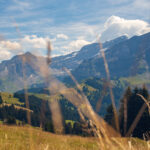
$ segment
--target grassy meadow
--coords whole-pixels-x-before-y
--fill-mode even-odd
[[[0,124],[0,150],[99,150],[100,148],[98,140],[98,138],[90,137],[71,136],[67,135],[60,135],[54,134],[47,132],[42,131],[40,128],[35,128],[28,126],[21,127],[17,126],[8,126]],[[113,141],[113,145],[106,145],[106,149],[119,150],[126,150],[130,149],[135,150],[146,150],[150,149],[149,144],[148,142],[135,138],[112,138],[111,140]],[[116,145],[115,147],[113,146]]]
[[[11,126],[0,125],[0,149],[3,150],[88,150],[92,149],[94,150],[98,150],[97,138],[85,138],[77,136],[74,136],[58,135],[47,132],[42,131],[40,128],[35,128],[28,126],[23,127]]]

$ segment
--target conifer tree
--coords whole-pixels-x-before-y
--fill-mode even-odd
[[[0,92],[0,104],[4,103],[3,102],[2,97]]]
[[[113,115],[113,108],[111,103],[107,108],[106,112],[107,110],[107,112],[104,118],[107,123],[111,125],[112,125]]]
[[[127,108],[128,110],[128,103],[132,94],[132,91],[130,87],[128,87],[125,92],[124,96],[123,97],[120,101],[119,117],[120,123],[121,134],[124,135],[125,135],[127,129],[127,125],[128,113]]]
[[[138,94],[142,95],[147,101],[148,99],[148,91],[146,87],[144,85],[143,88],[139,89],[136,87],[132,92],[129,88],[127,89],[125,94],[121,101],[120,110],[119,108],[120,127],[122,135],[126,135],[124,134],[129,130],[137,115],[145,102],[142,99]],[[135,137],[143,138],[143,134],[144,134],[150,131],[150,118],[148,110],[148,107],[147,107],[142,115],[139,119],[138,123],[136,124],[135,128],[132,133],[132,136]],[[126,126],[125,126],[124,125],[125,121],[124,123],[126,117],[125,116],[124,102],[123,99],[126,99],[126,110],[127,115]],[[125,127],[126,127],[126,129],[124,128]]]

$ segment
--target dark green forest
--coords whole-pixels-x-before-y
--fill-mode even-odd
[[[147,88],[144,85],[143,88],[139,88],[135,87],[134,89],[131,89],[129,86],[126,90],[123,96],[120,101],[120,106],[118,112],[119,113],[120,129],[122,136],[129,136],[142,138],[149,139],[150,121],[150,115],[148,106],[149,104],[149,96]],[[115,128],[114,118],[113,114],[113,110],[112,105],[109,105],[108,109],[107,107],[107,112],[104,118],[109,124]],[[134,128],[133,132],[128,132],[131,127],[132,125]],[[136,124],[134,126],[134,121],[137,120],[138,120]],[[141,113],[141,116],[138,115]],[[143,110],[142,112],[142,108],[144,108]],[[144,98],[145,100],[145,101],[143,100]]]
[[[49,97],[47,88],[33,88],[28,90],[29,109],[22,109],[26,108],[26,104],[24,90],[17,92],[13,94],[7,93],[1,93],[0,98],[0,119],[4,124],[23,125],[28,124],[27,114],[30,113],[31,121],[30,125],[37,127],[41,127],[44,131],[54,132],[54,129],[52,121],[51,112],[49,105]],[[142,95],[147,101],[149,97],[148,91],[144,85],[143,88],[139,88],[131,89],[129,86],[125,91],[125,84],[119,80],[112,80],[111,83],[113,87],[113,90],[115,98],[115,102],[118,110],[120,125],[120,130],[122,135],[126,136],[127,131],[128,131],[141,108],[145,103],[142,99],[138,94]],[[85,80],[80,84],[84,93],[87,97],[93,108],[99,115],[103,116],[106,121],[115,128],[114,121],[113,111],[110,98],[108,87],[108,83],[103,79],[100,80],[96,78],[90,78]],[[58,95],[58,100],[63,118],[64,134],[75,134],[85,136],[93,136],[94,134],[88,120],[85,121],[81,120],[78,111],[74,105],[70,102],[62,95]],[[148,108],[146,108],[133,132],[127,136],[132,136],[136,137],[143,138],[143,134],[147,135],[150,128],[150,120]],[[124,113],[126,108],[126,127],[125,124]],[[100,100],[101,102],[101,107],[98,107]],[[125,104],[126,101],[126,107],[124,110]]]

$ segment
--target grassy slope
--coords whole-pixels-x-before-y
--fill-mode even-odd
[[[44,132],[40,129],[27,126],[22,127],[12,126],[8,126],[0,124],[0,150],[99,150],[97,140],[96,138],[85,138],[77,136],[76,136],[56,135],[48,132]],[[111,146],[113,150],[123,150],[130,149],[128,145],[128,141],[131,141],[132,149],[133,150],[147,150],[147,143],[144,141],[138,139],[116,138],[113,141],[118,144],[119,144],[119,148],[115,147],[115,148],[110,145],[109,146],[109,150]]]
[[[150,84],[150,74],[145,74],[147,73],[143,74],[142,74],[130,77],[124,78],[120,78],[121,81],[126,81],[127,82],[132,86],[136,86],[146,84]]]
[[[85,138],[77,136],[72,136],[58,135],[52,134],[48,132],[44,132],[39,129],[36,128],[26,127],[8,126],[0,125],[0,149],[3,150],[29,150],[27,149],[36,150],[80,150],[91,149],[98,150],[98,147],[96,143],[96,139],[92,138]]]
[[[24,107],[24,103],[20,102],[19,99],[14,97],[14,94],[6,92],[0,92],[1,98],[2,96],[3,103],[4,104],[0,105],[0,107],[7,106],[11,106],[13,104],[16,109],[21,109],[25,110],[30,111],[32,112],[33,111]]]
[[[3,103],[9,104],[13,104],[20,105],[20,106],[25,104],[23,103],[21,103],[17,97],[16,99],[12,93],[5,92],[1,92],[0,94],[1,94],[3,101]]]

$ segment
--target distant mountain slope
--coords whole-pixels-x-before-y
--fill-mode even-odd
[[[0,63],[0,91],[6,91],[13,92],[22,89],[24,86],[24,76],[27,83],[29,87],[33,84],[35,84],[43,82],[43,80],[40,76],[40,67],[45,67],[43,66],[39,66],[38,67],[37,62],[42,61],[40,62],[45,61],[45,57],[37,57],[32,54],[29,52],[26,53],[21,55],[14,56],[12,59],[4,61]],[[66,74],[63,70],[64,67],[69,68],[67,69],[73,70],[79,66],[83,61],[88,59],[90,58],[94,58],[99,52],[99,45],[98,43],[94,43],[85,46],[79,51],[66,55],[53,58],[52,57],[52,62],[51,66],[53,74],[60,78],[61,76],[61,78]],[[106,41],[108,42],[104,43],[104,48],[108,48],[113,45],[121,42],[127,40],[127,37],[123,36],[118,38],[111,41]],[[25,60],[25,63],[22,62]]]
[[[108,84],[105,79],[94,78],[90,78],[81,82],[80,85],[82,89],[82,90],[87,97],[94,110],[96,111],[96,108],[98,100],[102,98],[103,99],[102,104],[102,105],[101,109],[97,111],[102,117],[106,112],[106,109],[107,107],[111,102],[109,93]],[[122,95],[125,89],[126,85],[126,81],[120,80],[112,80],[111,82],[113,89],[114,96],[115,98],[115,102],[117,106],[118,107],[119,107],[119,103]],[[33,94],[37,96],[38,95],[42,95],[40,96],[43,100],[44,99],[46,98],[48,101],[50,97],[47,95],[49,95],[49,91],[48,88],[39,87],[37,88],[32,88],[28,89],[28,92]],[[24,90],[20,90],[22,91],[19,91],[15,94],[24,94]],[[71,87],[76,89],[76,86],[72,85]],[[59,100],[63,99],[62,98],[60,95]],[[69,107],[68,103],[66,106],[67,107]],[[67,109],[64,110],[67,111]],[[48,96],[43,96],[46,95]]]
[[[106,58],[108,63],[110,74],[112,78],[117,77],[125,77],[133,75],[140,74],[145,72],[149,72],[150,60],[150,33],[148,33],[141,36],[135,36],[130,39],[121,42],[112,46],[105,51]],[[101,57],[94,57],[87,60],[84,60],[76,69],[72,71],[73,75],[79,80],[80,80],[93,76],[104,77],[106,76],[105,71],[103,58]]]
[[[40,79],[38,75],[39,69],[36,64],[38,60],[37,61],[37,57],[28,52],[27,53],[20,55],[15,56],[10,60],[2,61],[4,62],[0,63],[0,90],[3,91],[13,91],[18,90],[24,86],[24,79],[26,79],[26,82],[30,84],[28,85],[32,85],[33,83],[37,83],[38,79],[39,81]]]
[[[119,37],[111,41],[106,41],[103,45],[111,76],[111,78],[115,78],[126,77],[133,75],[140,74],[147,72],[149,72],[150,58],[150,33],[139,36],[135,36],[128,40],[126,36]],[[62,79],[67,75],[63,70],[64,66],[70,70],[71,70],[76,79],[81,80],[91,77],[101,77],[101,78],[105,77],[105,70],[103,60],[100,53],[100,48],[98,43],[93,43],[82,47],[80,51],[74,52],[70,54],[53,58],[52,57],[52,62],[51,66],[53,74]],[[13,92],[24,88],[24,75],[26,80],[28,86],[37,85],[44,82],[40,75],[40,67],[45,67],[36,65],[40,61],[45,61],[45,57],[37,57],[32,54],[28,52],[27,53],[20,55],[15,56],[11,59],[0,63],[0,91],[6,91]],[[23,60],[26,60],[24,65]]]
[[[94,43],[92,44],[86,45],[82,47],[80,51],[74,52],[70,54],[66,55],[53,58],[52,61],[51,67],[57,69],[63,69],[61,68],[65,67],[72,70],[76,68],[77,66],[83,62],[83,60],[88,60],[88,59],[96,56],[99,52],[100,48],[99,43]],[[108,48],[112,46],[113,45],[117,44],[126,40],[127,40],[127,37],[126,36],[123,36],[119,37],[113,40],[105,42],[103,45],[104,48]]]

